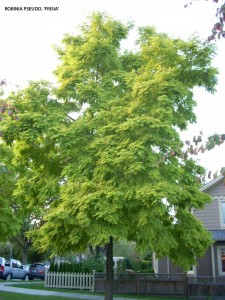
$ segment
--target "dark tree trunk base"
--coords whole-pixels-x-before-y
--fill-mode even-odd
[[[109,238],[109,242],[110,243],[106,244],[106,285],[105,300],[113,300],[113,238],[111,237]]]

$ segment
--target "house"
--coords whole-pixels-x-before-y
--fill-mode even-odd
[[[201,191],[210,194],[212,198],[212,201],[206,205],[204,209],[193,209],[194,215],[200,219],[208,230],[212,233],[212,237],[214,242],[202,258],[197,259],[198,265],[193,267],[189,272],[195,276],[225,276],[225,174],[221,175],[207,183],[206,185],[201,188]],[[165,257],[159,260],[154,259],[154,267],[156,273],[165,273],[169,274],[174,273],[180,273],[182,272],[181,268],[174,266],[168,257]]]

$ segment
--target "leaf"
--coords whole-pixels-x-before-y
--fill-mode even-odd
[[[208,179],[211,179],[211,171],[209,171],[208,174]]]
[[[205,150],[203,143],[199,149],[199,152],[200,150],[202,154],[203,152],[204,154]]]
[[[202,142],[202,137],[199,135],[197,139],[198,144],[199,143]]]
[[[23,201],[23,212],[36,207],[43,211],[44,219],[31,238],[39,250],[54,249],[54,254],[83,250],[89,245],[105,245],[111,236],[118,240],[124,239],[133,240],[140,249],[150,248],[159,255],[169,255],[175,263],[185,268],[209,247],[211,241],[208,234],[190,212],[190,207],[202,208],[211,198],[198,190],[200,186],[195,176],[203,176],[203,169],[192,159],[188,159],[188,151],[192,154],[198,154],[197,144],[186,143],[189,148],[184,154],[184,162],[180,157],[183,147],[179,132],[195,121],[194,108],[196,104],[192,92],[195,87],[202,87],[211,92],[215,90],[217,71],[212,64],[214,47],[204,46],[195,37],[187,41],[156,32],[152,27],[140,28],[136,50],[124,51],[121,43],[127,38],[131,27],[104,14],[96,12],[92,14],[81,27],[78,35],[66,35],[57,50],[59,65],[55,71],[57,87],[53,88],[48,82],[30,82],[27,87],[11,95],[12,107],[16,107],[20,117],[18,121],[6,115],[4,119],[4,136],[1,142],[10,144],[12,157],[11,164],[16,176],[15,184],[10,187],[10,196],[15,195]],[[194,143],[198,143],[197,135]],[[76,113],[78,118],[72,116]]]

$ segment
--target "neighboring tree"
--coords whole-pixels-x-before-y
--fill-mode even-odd
[[[18,205],[15,200],[13,196],[13,191],[15,187],[16,173],[12,165],[12,160],[13,156],[12,149],[4,143],[2,141],[0,144],[0,212],[1,216],[0,220],[1,242],[7,242],[11,236],[13,236],[19,231],[20,220],[17,215],[18,209]],[[2,99],[0,101],[0,113],[4,114],[8,108]],[[4,93],[2,89],[6,84],[6,79],[0,81],[0,86],[1,90],[0,93],[1,98],[3,98]],[[3,120],[2,114],[0,115],[0,124]],[[9,114],[7,110],[7,115]],[[1,131],[0,134],[1,137]]]
[[[39,211],[38,213],[38,210],[33,208],[28,210],[26,206],[25,205],[19,209],[22,211],[22,215],[20,217],[22,221],[21,222],[19,233],[9,239],[12,246],[14,251],[13,251],[15,254],[15,248],[17,253],[15,257],[17,257],[21,260],[22,264],[27,264],[29,251],[32,246],[32,237],[27,235],[28,232],[37,229],[40,225],[41,219],[43,215],[43,212]],[[23,203],[26,204],[26,202]],[[29,213],[30,210],[30,215]]]
[[[39,249],[33,247],[33,245],[32,244],[29,248],[28,255],[27,259],[28,263],[41,262],[46,262],[48,263],[52,261],[51,256],[52,252],[50,249],[48,252],[48,250],[44,252],[40,252]]]
[[[223,144],[225,140],[225,133],[215,133],[211,135],[207,138],[206,142],[202,142],[202,132],[198,136],[194,136],[192,141],[186,141],[187,148],[183,154],[184,158],[188,156],[189,154],[193,155],[197,155],[200,153],[204,153],[205,151],[209,151],[213,149],[216,145],[218,146]],[[225,36],[224,24],[225,20],[225,0],[211,0],[211,1],[218,5],[215,9],[215,14],[217,21],[213,26],[211,34],[208,36],[207,41],[210,42],[220,38]],[[224,175],[225,171],[225,167],[221,165],[221,169],[213,172],[210,169],[206,177],[205,175],[198,179],[203,183],[210,179],[217,177],[219,173]],[[186,3],[185,7],[188,7],[196,1],[192,0]],[[206,0],[200,0],[203,1],[208,1]]]
[[[59,103],[52,99],[50,93],[52,92],[51,85],[46,82],[42,81],[38,83],[30,82],[29,87],[25,90],[20,90],[11,94],[8,98],[2,101],[1,110],[1,132],[4,138],[0,145],[11,150],[11,156],[5,155],[8,165],[13,170],[14,178],[13,184],[9,184],[10,177],[7,175],[4,182],[7,186],[7,190],[12,194],[13,199],[16,203],[17,213],[11,211],[8,203],[7,207],[11,212],[13,218],[8,218],[6,223],[10,229],[11,224],[15,225],[19,222],[17,228],[17,232],[13,235],[9,230],[8,237],[16,249],[21,249],[23,263],[27,262],[28,249],[32,243],[32,236],[27,236],[27,232],[32,230],[42,224],[42,218],[46,210],[48,210],[51,202],[59,198],[59,175],[60,166],[56,151],[57,145],[55,140],[47,138],[49,133],[57,132],[57,127],[63,119],[59,115],[63,113],[58,108],[57,113],[53,113],[55,106],[60,107]],[[54,123],[54,117],[57,121],[57,124],[52,124],[52,130],[49,130],[51,122]],[[5,158],[2,154],[1,158]],[[4,216],[7,216],[5,212]]]
[[[14,169],[11,164],[12,152],[10,148],[3,143],[0,143],[0,202],[0,213],[1,215],[0,222],[1,242],[7,242],[11,237],[16,235],[19,231],[21,219],[19,217],[19,204],[15,200],[13,196],[13,192],[15,188],[16,173]]]
[[[89,247],[89,251],[90,255],[94,257],[98,257],[104,255],[105,255],[105,249],[103,247],[97,246],[93,247],[91,244]]]
[[[196,155],[204,153],[207,151],[211,151],[215,146],[219,146],[224,144],[225,138],[225,134],[221,134],[215,133],[211,135],[206,138],[204,137],[202,132],[200,132],[199,135],[194,136],[192,140],[186,140],[185,143],[186,148],[185,150],[182,154],[182,158],[185,159],[187,158],[191,155]],[[225,173],[225,167],[221,167],[220,170],[215,170],[213,174],[211,170],[208,171],[208,174],[203,174],[203,176],[197,178],[200,182],[204,184],[205,183],[209,180],[213,178],[214,179],[219,175]]]
[[[136,243],[134,242],[129,242],[125,240],[118,240],[120,241],[115,241],[113,246],[113,250],[114,256],[127,258],[128,259],[136,259],[140,257],[139,254],[136,249]]]
[[[183,144],[177,130],[185,130],[188,124],[195,122],[193,91],[194,86],[200,86],[213,93],[216,83],[217,70],[210,65],[215,52],[214,45],[203,46],[196,37],[187,42],[157,33],[154,28],[147,27],[139,29],[138,51],[121,51],[120,44],[122,40],[127,38],[131,25],[125,25],[101,13],[94,13],[82,27],[79,36],[65,35],[62,47],[56,48],[61,62],[55,73],[58,79],[57,102],[52,95],[55,91],[44,83],[31,83],[28,88],[10,97],[18,111],[19,121],[5,121],[2,129],[3,139],[13,147],[20,173],[17,186],[21,194],[27,192],[27,201],[47,207],[43,225],[31,235],[36,237],[35,244],[37,248],[44,250],[51,248],[58,254],[75,251],[80,252],[90,245],[105,247],[107,260],[106,265],[106,300],[112,299],[113,269],[113,240],[117,241],[123,239],[136,242],[138,248],[143,251],[148,250],[154,251],[158,257],[169,256],[175,264],[180,265],[186,270],[196,262],[196,257],[204,254],[207,248],[212,242],[210,235],[191,212],[191,208],[201,208],[211,200],[209,196],[199,191],[200,184],[195,179],[205,171],[191,159],[181,160]],[[29,178],[23,170],[31,170]]]
[[[216,39],[216,38],[220,39],[220,37],[221,37],[225,38],[224,21],[225,23],[225,1],[223,0],[211,0],[212,2],[217,3],[220,5],[215,9],[217,20],[217,21],[213,26],[211,34],[208,37],[208,42],[210,42]],[[190,6],[194,2],[193,0],[186,3],[185,6],[186,7]],[[208,1],[206,0],[205,0],[203,1]]]

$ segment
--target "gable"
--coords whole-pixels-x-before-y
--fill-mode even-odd
[[[205,185],[205,186],[200,189],[202,192],[207,193],[212,197],[212,201],[211,202],[206,204],[204,208],[205,209],[193,209],[193,212],[196,217],[201,220],[205,227],[209,230],[213,231],[218,230],[225,229],[225,224],[223,223],[222,214],[222,208],[221,203],[225,201],[225,194],[224,175],[219,175],[216,179],[212,180]],[[218,240],[217,235],[216,237],[215,235],[214,240]]]
[[[222,180],[215,185],[208,189],[207,193],[208,193],[212,196],[225,196],[225,188],[224,181]]]
[[[219,176],[215,179],[209,182],[204,186],[200,189],[201,191],[209,194],[214,197],[215,196],[225,196],[225,179],[224,175],[220,174],[222,175]]]

